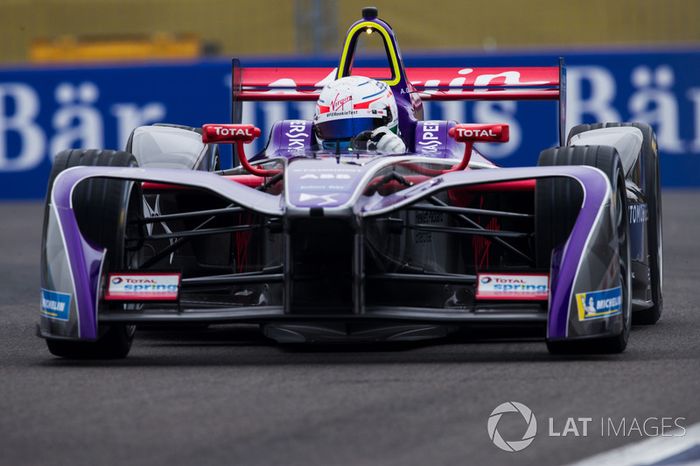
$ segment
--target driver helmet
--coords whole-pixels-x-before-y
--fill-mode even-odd
[[[398,115],[396,102],[390,88],[386,83],[362,76],[347,76],[331,82],[324,87],[317,102],[314,117],[314,125],[317,138],[324,149],[334,150],[350,148],[351,139],[366,131],[371,131],[381,126],[385,126],[398,135]]]

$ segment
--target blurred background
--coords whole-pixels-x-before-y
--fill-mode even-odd
[[[54,153],[68,147],[122,148],[134,126],[162,121],[194,125],[229,119],[230,57],[240,57],[244,66],[336,66],[345,32],[369,3],[379,7],[379,15],[395,29],[407,66],[553,66],[563,56],[568,66],[568,127],[581,122],[637,120],[654,125],[662,152],[664,186],[696,186],[700,180],[700,0],[507,0],[491,1],[407,0],[104,0],[0,0],[0,198],[42,198],[46,179]],[[553,105],[522,102],[441,102],[428,106],[428,118],[481,122],[504,121],[512,125],[512,143],[485,151],[503,165],[534,164],[539,151],[556,143],[556,109]],[[243,118],[266,129],[278,118],[309,118],[314,106],[304,103],[247,104]],[[370,66],[383,60],[379,47],[366,46]]]
[[[76,60],[151,59],[157,57],[195,57],[203,55],[256,56],[335,53],[340,46],[347,27],[357,18],[362,7],[369,5],[367,0],[1,0],[0,10],[0,61],[13,63]],[[697,44],[700,40],[700,2],[695,0],[501,0],[494,2],[435,0],[376,0],[371,2],[398,32],[403,51],[525,49],[536,47],[640,46],[645,47],[680,44]]]

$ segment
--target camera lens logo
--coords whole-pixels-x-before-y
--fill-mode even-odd
[[[537,422],[534,414],[526,405],[513,401],[509,401],[501,404],[494,409],[489,417],[487,425],[487,430],[490,438],[494,445],[505,451],[512,452],[520,451],[528,447],[532,442],[537,432]],[[504,413],[519,413],[523,418],[527,425],[525,432],[520,440],[505,441],[497,430],[498,423]]]

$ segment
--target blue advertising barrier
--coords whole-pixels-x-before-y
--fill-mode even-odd
[[[230,112],[230,61],[222,59],[190,62],[100,66],[0,68],[0,199],[38,199],[44,196],[52,158],[59,151],[68,148],[123,148],[133,127],[162,121],[200,127],[203,123],[228,121]],[[445,54],[405,57],[406,66],[554,66],[561,55],[567,62],[567,126],[600,121],[641,121],[650,123],[656,130],[661,153],[663,186],[668,187],[700,187],[700,49],[654,51],[548,52],[509,54]],[[464,122],[504,122],[510,124],[511,142],[482,148],[483,152],[503,166],[533,165],[540,151],[557,143],[556,103],[548,102],[506,102],[439,102],[428,104],[426,118],[458,120]],[[314,104],[307,102],[278,103],[246,103],[242,120],[258,124],[266,135],[273,121],[284,118],[311,118]],[[334,58],[284,59],[242,59],[243,66],[336,66]],[[382,66],[382,58],[364,60],[362,66]],[[258,150],[265,141],[256,141]]]

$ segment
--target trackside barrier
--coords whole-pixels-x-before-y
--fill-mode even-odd
[[[230,60],[222,59],[143,65],[109,65],[0,68],[0,199],[41,199],[44,195],[52,156],[65,148],[123,148],[133,127],[154,122],[173,122],[198,127],[204,123],[230,121]],[[456,67],[462,70],[479,66],[556,66],[559,56],[564,56],[567,64],[567,126],[600,121],[645,121],[655,128],[661,153],[663,187],[700,187],[700,48],[665,50],[616,50],[581,52],[549,51],[485,54],[450,53],[429,56],[409,55],[404,57],[408,67]],[[447,119],[476,123],[506,122],[510,129],[510,142],[478,146],[497,163],[507,166],[534,165],[540,150],[557,144],[556,104],[546,102],[480,101],[476,102],[431,102],[427,104],[426,119]],[[245,102],[242,122],[254,124],[262,130],[262,136],[245,149],[251,155],[261,148],[274,121],[293,118],[310,119],[315,105],[311,102]],[[264,59],[243,57],[242,66],[335,66],[336,57],[309,59],[302,58]],[[365,59],[359,66],[381,66],[383,58]]]

